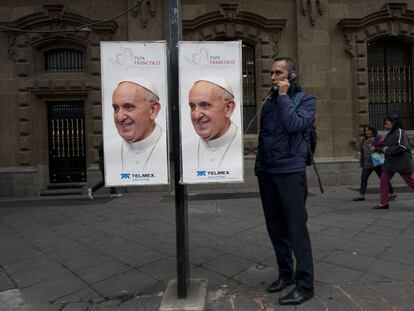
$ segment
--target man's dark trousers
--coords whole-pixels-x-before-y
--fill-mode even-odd
[[[307,290],[313,289],[314,274],[313,273],[313,262],[311,246],[309,235],[306,224],[308,216],[305,207],[307,195],[307,191],[306,172],[283,174],[272,174],[260,172],[258,175],[258,180],[267,229],[276,254],[277,262],[279,269],[279,277],[286,280],[294,276],[296,280],[296,288]],[[294,271],[292,255],[292,249],[295,256],[296,262],[296,272],[293,276]]]

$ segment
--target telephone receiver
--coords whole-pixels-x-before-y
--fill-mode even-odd
[[[294,84],[296,81],[298,77],[296,73],[292,72],[288,74],[288,80],[289,84]],[[278,85],[273,85],[271,88],[270,92],[268,93],[272,94],[275,93],[278,89],[279,88]]]

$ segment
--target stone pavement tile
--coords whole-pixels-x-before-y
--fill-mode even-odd
[[[279,310],[280,307],[277,302],[280,295],[278,294],[268,294],[262,291],[260,291],[245,289],[230,290],[224,289],[226,290],[218,290],[214,292],[210,291],[207,296],[206,307],[207,311],[246,311]],[[289,311],[298,309],[294,306],[284,306],[283,310]],[[313,303],[312,300],[301,305],[305,306]],[[313,309],[315,310],[321,310],[320,309]]]
[[[372,225],[365,228],[363,232],[368,233],[374,234],[379,236],[394,237],[396,238],[400,236],[403,231],[403,229],[401,228],[395,228],[382,226]]]
[[[147,247],[130,242],[131,243],[124,244],[104,251],[109,257],[115,258],[124,263],[132,267],[138,267],[154,261],[162,259],[167,257],[166,255],[151,249]]]
[[[361,302],[359,299],[360,297],[357,293],[363,293],[363,288],[357,284],[353,283],[328,286],[324,285],[316,287],[316,296],[314,300],[319,300],[321,304],[321,308],[317,309],[310,309],[302,308],[302,306],[299,306],[298,310],[317,310],[354,311],[360,310],[371,311],[377,311],[382,309],[374,308],[374,309],[362,307]],[[353,289],[352,293],[349,289]]]
[[[245,241],[238,239],[237,234],[233,236],[228,238],[222,238],[214,242],[211,246],[212,247],[218,250],[226,253],[230,253],[234,250],[242,247],[246,244]]]
[[[41,303],[37,304],[26,304],[19,309],[17,310],[20,311],[60,311],[63,307],[63,305],[59,304],[52,304]]]
[[[0,311],[14,311],[20,308],[24,305],[24,301],[20,290],[16,289],[2,291],[0,291]]]
[[[350,229],[346,229],[335,227],[330,227],[323,230],[319,232],[322,233],[322,234],[335,237],[339,237],[339,238],[348,240],[355,236],[355,235],[359,233],[359,231],[355,231]]]
[[[336,221],[332,227],[337,228],[339,228],[350,231],[359,232],[361,231],[369,225],[371,224],[361,223],[360,223],[355,219],[347,218],[346,220]]]
[[[326,235],[322,233],[317,233],[315,234],[311,234],[310,236],[312,244],[312,245],[319,246],[334,248],[338,249],[344,244],[348,241],[347,240],[343,238],[332,236]]]
[[[241,226],[233,224],[224,225],[215,223],[213,222],[206,222],[202,224],[200,224],[197,228],[197,230],[210,233],[213,233],[220,236],[227,237],[242,231],[246,229],[245,228]]]
[[[14,283],[13,282],[4,271],[3,271],[0,266],[0,291],[3,291],[12,289],[16,287]]]
[[[176,273],[177,261],[175,257],[167,257],[169,258],[162,259],[158,261],[153,262],[149,264],[141,266],[138,270],[146,274],[159,281],[166,280],[176,277]]]
[[[394,243],[397,237],[395,236],[387,236],[366,232],[362,232],[358,234],[352,239],[355,240],[360,241],[375,245],[386,246],[392,246]]]
[[[376,261],[376,258],[359,254],[355,252],[345,251],[341,250],[337,250],[322,259],[324,263],[325,262],[355,270],[362,271],[366,271],[370,267],[372,263]]]
[[[82,207],[72,206],[55,206],[55,211],[60,214],[69,217],[73,217],[81,215],[86,212],[84,210]]]
[[[91,304],[83,302],[81,303],[71,303],[66,305],[61,311],[88,311],[88,309],[90,305]]]
[[[355,252],[359,254],[370,256],[374,256],[375,257],[380,255],[384,252],[387,247],[387,246],[379,244],[374,244],[354,239],[352,239],[341,246],[340,249],[346,251]]]
[[[386,277],[396,281],[405,281],[414,279],[414,266],[406,265],[399,263],[387,261],[380,259],[375,262],[366,272]]]
[[[413,221],[414,220],[414,216],[412,211],[412,207],[410,211],[401,211],[393,209],[392,205],[388,211],[387,209],[388,212],[382,215],[381,219],[393,221],[403,222],[407,222],[408,223]]]
[[[227,277],[231,277],[245,270],[253,264],[251,261],[230,255],[225,255],[209,262],[202,266],[207,269],[223,275]]]
[[[2,266],[5,271],[9,274],[15,274],[15,273],[23,271],[32,269],[35,267],[40,265],[51,264],[55,263],[56,262],[52,259],[43,254],[39,254],[28,258],[26,258],[22,260],[17,260],[9,263]]]
[[[382,283],[378,284],[374,287],[377,297],[379,297],[381,301],[383,301],[387,308],[391,310],[413,310],[414,303],[413,290],[414,284],[413,280],[408,282],[402,282]]]
[[[272,267],[276,267],[276,257],[274,253],[272,255],[268,257],[263,259],[260,264],[264,265],[265,266]]]
[[[317,261],[321,260],[328,255],[335,251],[335,249],[334,248],[326,247],[322,245],[318,244],[312,244],[312,254],[315,261]]]
[[[107,219],[98,215],[96,215],[89,213],[85,213],[71,218],[72,220],[81,224],[88,225],[94,223],[99,223],[103,221],[106,221]]]
[[[158,295],[154,296],[141,296],[135,297],[135,298],[122,303],[119,307],[119,311],[155,311],[159,310],[160,304],[162,299],[162,295]]]
[[[224,276],[203,268],[203,267],[191,265],[190,268],[190,279],[199,279],[203,278],[208,280],[207,286],[208,290],[214,290],[226,288],[236,288],[240,287],[240,283],[235,280],[227,278]]]
[[[157,233],[162,233],[171,232],[175,230],[175,224],[159,223],[161,222],[153,221],[147,221],[138,225],[137,225],[140,229],[144,229],[150,232]]]
[[[234,279],[250,287],[257,289],[261,289],[266,290],[264,289],[271,284],[276,278],[277,273],[276,269],[267,266],[259,265],[252,265],[246,270],[234,276],[233,279]]]
[[[3,265],[16,261],[25,259],[30,258],[33,256],[41,255],[41,252],[34,248],[30,246],[25,246],[27,247],[17,248],[14,247],[10,248],[4,248],[0,253],[0,264]]]
[[[207,262],[224,255],[224,253],[209,247],[199,246],[193,246],[195,247],[190,247],[189,253],[190,259],[190,263],[197,265],[201,265]]]
[[[414,250],[412,249],[391,248],[388,248],[381,256],[382,259],[389,261],[397,262],[403,264],[414,266]]]
[[[409,231],[411,227],[409,222],[408,222],[393,220],[384,219],[380,219],[373,223],[373,225],[386,227],[402,229],[403,230]],[[414,230],[413,232],[412,231],[414,237]]]
[[[26,240],[22,238],[17,236],[17,234],[13,229],[12,233],[13,231],[12,235],[5,237],[7,236],[1,236],[0,234],[0,250],[14,247],[19,249],[19,248],[23,247],[27,247],[29,244]]]
[[[414,248],[414,239],[411,238],[409,239],[401,237],[397,239],[396,239],[392,245],[392,247],[406,249],[413,250]]]
[[[138,294],[147,293],[159,288],[161,284],[156,280],[138,271],[129,271],[129,272],[109,278],[99,282],[92,284],[92,286],[101,296],[106,297],[115,297],[120,295],[131,294]]]
[[[267,231],[262,233],[258,231],[246,230],[245,231],[237,233],[237,234],[230,236],[230,238],[235,239],[236,239],[242,243],[242,245],[245,244],[251,243],[269,248],[273,247],[272,246]]]
[[[61,297],[66,296],[88,286],[78,278],[73,276],[62,278],[62,277],[53,279],[21,289],[25,302],[30,303],[35,303],[52,302]]]
[[[400,237],[404,239],[413,239],[414,235],[414,233],[412,229],[411,228],[407,230],[404,230],[404,231],[401,235]],[[413,226],[412,223],[411,226]]]
[[[352,222],[355,226],[359,226],[361,229],[368,225],[370,225],[376,222],[381,219],[380,215],[374,215],[370,213],[355,213],[349,216],[348,216],[344,224],[342,225],[347,226]]]
[[[54,302],[57,303],[74,303],[81,302],[90,301],[93,299],[100,298],[99,294],[96,291],[89,287],[85,287],[85,288],[65,296],[61,297]]]
[[[217,235],[205,232],[190,228],[189,233],[189,242],[192,247],[196,246],[196,245],[208,247],[212,247],[216,249],[222,249],[222,245],[224,244],[223,239],[224,238]]]
[[[128,271],[132,271],[133,269],[126,265],[116,260],[111,259],[105,262],[99,263],[93,266],[85,268],[77,268],[73,269],[77,276],[89,284],[95,283],[99,281],[103,280],[116,275],[123,274]]]
[[[70,278],[73,274],[67,269],[61,265],[53,262],[48,262],[42,265],[37,265],[32,268],[33,269],[21,271],[11,275],[10,274],[10,278],[17,284],[19,288],[24,288],[36,284],[49,280],[59,278]]]
[[[84,269],[96,266],[98,264],[104,263],[109,261],[112,260],[109,256],[106,256],[96,251],[92,250],[90,250],[79,255],[75,253],[73,256],[68,255],[70,256],[66,260],[62,260],[66,266],[72,270],[77,269]]]
[[[275,253],[274,252],[273,248],[265,247],[261,246],[250,243],[246,244],[240,248],[239,248],[232,250],[231,254],[248,260],[256,263],[260,263],[266,258],[267,258]]]
[[[121,302],[120,300],[111,300],[109,301],[105,301],[105,302],[93,305],[90,309],[90,311],[112,311],[119,310],[119,309]]]
[[[358,280],[359,283],[379,283],[390,282],[394,282],[392,279],[377,275],[369,273],[363,273],[359,279]]]
[[[357,280],[362,274],[363,272],[347,268],[341,267],[340,266],[322,262],[318,262],[314,265],[315,275],[315,279],[318,281],[329,284],[336,284],[346,282],[353,282]]]
[[[308,222],[307,226],[310,233],[317,233],[322,231],[328,228],[328,226],[314,223]]]
[[[122,245],[128,243],[129,241],[123,238],[118,237],[107,233],[105,233],[100,237],[99,237],[88,243],[87,244],[92,248],[96,250],[102,251]]]

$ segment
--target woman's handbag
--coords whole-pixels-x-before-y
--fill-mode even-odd
[[[378,152],[372,152],[370,155],[373,168],[374,167],[382,166],[383,165],[385,160],[384,153]]]

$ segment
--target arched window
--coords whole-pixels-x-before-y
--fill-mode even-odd
[[[380,129],[383,129],[383,119],[390,114],[397,114],[406,129],[414,129],[413,89],[412,50],[412,45],[408,44],[396,39],[383,39],[368,44],[368,75],[369,97],[369,119],[370,123]]]
[[[84,71],[84,55],[82,51],[73,49],[61,48],[55,48],[44,52],[45,66],[45,70],[49,72],[74,71]]]

